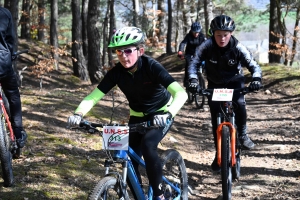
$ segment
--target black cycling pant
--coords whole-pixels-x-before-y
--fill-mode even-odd
[[[234,92],[232,101],[235,109],[234,111],[235,113],[235,122],[239,136],[246,134],[246,127],[247,129],[246,122],[247,116],[246,109],[246,105],[245,98],[243,94],[235,93]],[[212,101],[212,96],[208,96],[208,104],[210,108],[211,120],[215,146],[216,148],[217,140],[216,132],[217,128],[217,116],[220,110],[220,102],[218,101]],[[235,89],[244,87],[244,81],[239,81],[241,82],[231,82],[225,85],[222,85],[214,84],[210,82],[208,84],[208,88],[212,89],[215,88],[222,88]]]
[[[158,188],[162,181],[162,168],[160,159],[158,155],[157,149],[158,143],[162,140],[163,136],[163,131],[162,133],[163,128],[159,129],[155,129],[147,130],[146,134],[141,134],[137,132],[131,132],[129,136],[129,145],[140,157],[143,156],[146,166],[146,170],[150,185],[151,185],[153,190],[154,196],[160,196],[164,192]],[[148,117],[135,117],[131,116],[129,121],[129,125],[130,124],[140,123],[146,121]],[[138,170],[138,163],[132,159],[133,165],[141,184],[141,179],[140,174]],[[133,190],[131,185],[128,180],[128,184],[132,192]]]
[[[11,75],[1,79],[0,81],[4,92],[6,97],[7,97],[9,103],[10,109],[11,118],[10,119],[15,136],[17,139],[22,137],[21,132],[23,130],[22,121],[22,116],[21,103],[19,90],[18,85],[17,78],[15,72]]]
[[[192,59],[192,55],[190,55],[186,54],[185,57],[185,63],[186,61],[185,67],[184,82],[184,84],[188,84],[188,80],[189,82],[188,77],[188,67]]]

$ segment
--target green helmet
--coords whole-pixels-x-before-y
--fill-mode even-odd
[[[110,45],[109,43],[108,47],[112,48],[130,45],[137,45],[144,42],[144,34],[141,29],[140,29],[136,27],[125,27],[116,31],[112,37],[111,38]]]

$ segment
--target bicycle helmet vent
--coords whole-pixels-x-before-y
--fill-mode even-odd
[[[192,22],[191,29],[193,32],[201,32],[202,28],[201,24],[198,22],[194,22],[193,24]]]
[[[137,45],[144,42],[144,34],[141,29],[140,29],[136,27],[125,27],[116,31],[113,35],[111,39],[110,43],[108,47],[112,48],[130,45]]]
[[[231,32],[235,30],[235,24],[232,18],[228,16],[224,15],[220,15],[216,17],[211,21],[210,28],[212,31],[213,32],[217,30],[230,31],[232,31]]]

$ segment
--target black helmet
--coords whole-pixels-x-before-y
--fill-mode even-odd
[[[230,31],[232,31],[231,32],[235,30],[235,24],[232,18],[228,16],[224,15],[220,15],[216,17],[211,21],[210,28],[212,31],[213,32],[217,30]]]
[[[195,22],[193,23],[192,23],[191,27],[191,31],[196,32],[201,32],[202,27],[200,23],[199,22]]]

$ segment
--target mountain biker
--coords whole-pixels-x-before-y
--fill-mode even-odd
[[[11,117],[10,119],[14,134],[16,138],[16,141],[18,148],[23,148],[26,142],[27,138],[27,134],[23,128],[22,121],[22,113],[20,96],[17,79],[16,75],[12,66],[12,62],[13,48],[15,44],[16,35],[13,23],[13,19],[11,14],[9,10],[3,7],[0,7],[0,49],[1,53],[0,62],[0,80],[4,93],[8,100],[10,107],[10,111]]]
[[[235,23],[231,17],[225,15],[221,15],[216,17],[211,21],[210,28],[213,35],[208,39],[198,48],[192,61],[188,68],[190,85],[189,88],[191,92],[197,92],[198,83],[196,69],[197,64],[205,60],[206,68],[206,72],[208,83],[208,88],[228,88],[232,89],[244,87],[245,78],[241,67],[244,66],[251,72],[252,80],[249,86],[251,90],[258,90],[261,86],[261,82],[262,74],[261,69],[257,62],[253,58],[250,52],[232,35],[235,28]],[[244,149],[252,149],[255,145],[248,136],[246,132],[246,105],[244,95],[235,93],[233,96],[233,101],[238,105],[238,109],[236,111],[236,120],[237,130],[239,134],[239,139]],[[219,107],[219,103],[211,100],[212,96],[208,96],[208,103],[210,108],[212,128],[213,132],[215,146],[216,148],[216,135],[217,123],[216,119]],[[220,169],[217,163],[216,155],[211,166],[214,171],[219,171]]]
[[[187,69],[191,60],[193,55],[194,55],[196,48],[206,40],[205,36],[204,35],[201,31],[202,31],[202,27],[200,23],[198,22],[194,22],[193,24],[192,22],[191,28],[189,32],[185,37],[183,41],[181,42],[179,46],[178,57],[182,59],[186,58],[185,59],[186,63],[185,68],[184,83],[184,87],[188,87],[188,79],[187,75],[188,75]],[[185,56],[183,55],[184,49],[185,47]]]
[[[163,192],[160,187],[162,182],[162,166],[157,151],[157,147],[162,138],[162,131],[164,127],[177,113],[184,104],[187,99],[187,95],[184,89],[174,79],[160,63],[152,58],[144,54],[145,51],[144,34],[141,29],[134,27],[125,27],[116,31],[112,37],[108,47],[115,50],[119,61],[113,69],[109,70],[97,87],[86,97],[83,100],[75,111],[74,115],[70,116],[68,120],[69,125],[78,125],[84,115],[106,94],[117,85],[125,95],[129,103],[130,113],[129,124],[133,124],[148,121],[152,121],[154,125],[158,127],[158,129],[147,130],[147,133],[142,135],[136,132],[130,132],[129,145],[139,156],[143,155],[146,165],[146,169],[149,181],[153,189],[153,193],[157,200],[164,199]],[[135,170],[138,174],[138,164],[132,159]]]

